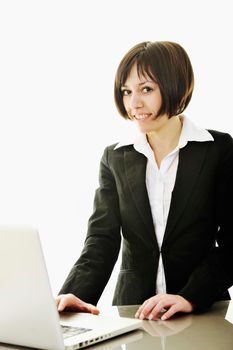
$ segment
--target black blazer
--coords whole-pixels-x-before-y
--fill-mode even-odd
[[[167,293],[178,294],[200,307],[207,307],[216,300],[230,298],[227,290],[233,283],[233,212],[232,208],[233,192],[233,141],[230,135],[210,130],[215,142],[190,142],[180,150],[178,167],[163,244],[160,252],[156,239],[145,181],[146,157],[135,150],[132,145],[121,147],[114,150],[115,144],[106,148],[101,161],[99,179],[100,185],[95,194],[94,209],[93,213],[89,220],[87,236],[81,256],[75,264],[65,282],[60,293],[72,293],[84,300],[93,304],[97,303],[107,283],[119,254],[122,235],[123,239],[121,269],[119,274],[113,302],[115,305],[140,304],[155,294],[155,287],[159,255],[162,254],[167,288]]]

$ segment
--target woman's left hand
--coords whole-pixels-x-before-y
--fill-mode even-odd
[[[160,314],[163,313],[160,320],[167,320],[176,313],[179,312],[189,313],[193,311],[193,305],[187,300],[180,295],[164,294],[158,294],[148,299],[140,306],[135,315],[135,317],[141,319],[141,320],[145,319],[154,320],[158,319]]]

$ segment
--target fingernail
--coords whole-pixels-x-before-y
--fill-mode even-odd
[[[162,322],[163,321],[167,319],[167,317],[163,315],[161,318]]]
[[[153,319],[153,315],[151,313],[148,318],[149,322],[150,321]]]
[[[139,314],[140,313],[136,312],[135,317],[136,318],[138,318]]]
[[[139,318],[140,320],[144,320],[145,317],[143,313],[141,313]]]

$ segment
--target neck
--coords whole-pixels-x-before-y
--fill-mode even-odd
[[[147,134],[147,138],[151,148],[155,152],[158,150],[163,150],[167,153],[171,152],[173,149],[177,147],[179,140],[182,128],[182,122],[178,115],[174,117],[169,118],[171,119],[166,120],[166,122],[161,124],[161,126],[157,129]]]

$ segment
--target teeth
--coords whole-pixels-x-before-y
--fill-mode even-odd
[[[138,120],[142,120],[147,118],[151,115],[149,114],[141,114],[139,115],[135,115],[135,118]]]

